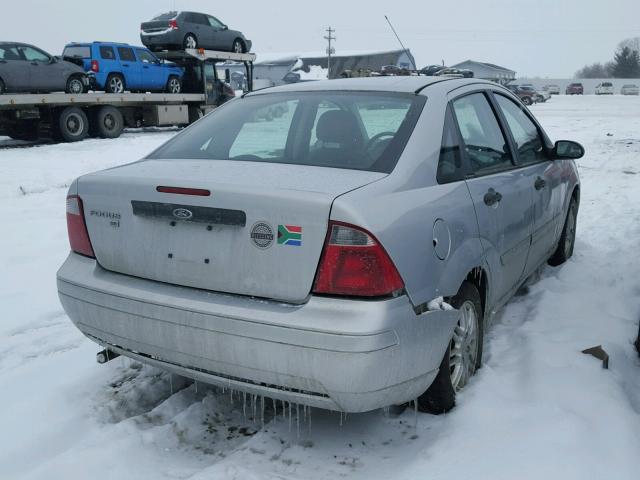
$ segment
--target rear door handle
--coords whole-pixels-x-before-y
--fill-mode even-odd
[[[498,192],[493,189],[494,188],[489,188],[483,199],[485,204],[488,206],[493,206],[500,202],[502,198],[502,195]]]
[[[536,190],[540,190],[546,186],[546,182],[543,178],[539,177],[537,177],[536,182],[535,180],[534,186]]]

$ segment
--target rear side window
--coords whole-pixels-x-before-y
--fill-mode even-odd
[[[543,143],[538,130],[536,126],[519,105],[507,98],[498,94],[495,97],[502,111],[514,139],[518,153],[518,164],[525,165],[544,161],[548,160],[543,147]]]
[[[135,62],[136,60],[135,56],[132,49],[131,48],[123,47],[118,47],[118,52],[121,61],[130,61]]]
[[[443,135],[437,171],[437,181],[441,184],[457,181],[463,179],[463,172],[461,158],[459,141],[451,110],[447,108],[444,125]]]
[[[464,143],[464,148],[469,160],[473,173],[482,174],[488,174],[513,167],[512,158],[506,141],[495,115],[485,95],[481,93],[476,93],[465,96],[454,101],[453,106],[456,118]]]
[[[63,56],[75,58],[91,58],[91,48],[88,46],[70,46],[65,48],[63,52]]]
[[[99,49],[100,53],[100,57],[105,60],[115,60],[115,53],[113,47],[109,46],[101,46]]]
[[[393,170],[413,130],[424,105],[426,97],[380,92],[327,92],[297,92],[254,95],[234,100],[219,108],[150,155],[150,158],[226,160],[280,163],[372,171],[389,173]]]
[[[5,60],[23,60],[19,52],[15,46],[0,46],[0,59]]]
[[[204,15],[196,13],[191,13],[187,15],[185,20],[190,23],[205,25],[209,24],[206,17]]]

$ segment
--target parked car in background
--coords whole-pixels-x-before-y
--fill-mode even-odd
[[[566,87],[565,91],[565,95],[582,95],[584,92],[584,88],[582,84],[583,83],[571,83]]]
[[[428,76],[433,76],[433,75],[447,67],[441,65],[430,65],[425,67],[420,70],[420,74]]]
[[[535,103],[544,103],[549,99],[551,95],[546,91],[542,90],[538,90],[531,84],[521,84],[520,87],[524,90],[530,91],[533,95]]]
[[[12,92],[48,93],[57,91],[78,94],[86,92],[89,87],[89,77],[82,68],[72,63],[59,59],[32,45],[10,42],[0,42],[0,94]]]
[[[445,67],[435,73],[434,76],[451,75],[458,75],[464,78],[473,78],[474,75],[472,71],[467,69],[460,69],[452,67]]]
[[[92,72],[94,81],[93,89],[102,90],[108,93],[121,93],[126,90],[135,91],[150,91],[174,93],[180,93],[182,88],[183,69],[172,63],[162,61],[146,48],[133,46],[122,43],[100,42],[90,43],[71,43],[66,45],[63,52],[63,58],[76,63],[86,70]]]
[[[483,335],[498,311],[542,264],[560,265],[573,255],[581,186],[573,159],[583,156],[583,147],[572,141],[551,142],[531,113],[506,89],[490,81],[412,76],[347,79],[297,83],[249,93],[202,118],[140,161],[83,176],[70,185],[66,205],[71,252],[57,274],[58,295],[69,318],[89,338],[111,351],[201,381],[259,395],[345,412],[361,412],[415,400],[420,410],[441,414],[454,407],[455,397],[482,363]]]
[[[595,87],[595,94],[598,95],[613,95],[614,93],[614,88],[612,83],[610,82],[602,82]]]
[[[250,52],[252,43],[241,32],[233,30],[216,18],[208,14],[193,12],[168,12],[155,17],[150,21],[142,23],[140,37],[143,44],[152,50],[170,50],[188,48],[192,49],[199,48],[240,53]]]
[[[621,95],[638,95],[640,94],[640,90],[638,86],[639,85],[631,84],[626,84],[621,87],[621,92],[620,90]]]
[[[510,84],[505,86],[508,89],[520,99],[523,104],[529,106],[537,102],[538,98],[537,92],[531,88],[527,88],[516,84]]]
[[[556,84],[548,84],[543,87],[543,90],[548,92],[551,95],[556,95],[560,94],[560,87]]]

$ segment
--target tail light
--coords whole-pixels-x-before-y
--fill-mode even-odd
[[[179,29],[177,24],[177,20],[173,19],[174,20],[169,20],[168,24],[169,28],[173,30],[177,30]]]
[[[67,196],[66,209],[66,213],[68,234],[71,250],[77,253],[93,258],[96,258],[91,245],[84,217],[82,198],[76,195]]]
[[[386,252],[373,235],[363,229],[352,225],[331,221],[329,225],[329,232],[324,247],[314,285],[313,292],[319,294],[344,295],[348,296],[371,297],[387,296],[396,294],[404,288],[404,283],[395,266]]]
[[[91,63],[91,71],[97,73],[99,72],[99,62],[96,60],[92,60]]]

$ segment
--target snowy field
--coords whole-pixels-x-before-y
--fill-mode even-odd
[[[0,479],[243,479],[263,478],[320,479],[350,478],[463,479],[640,479],[640,361],[632,346],[640,315],[640,97],[554,96],[549,102],[532,108],[553,139],[574,139],[584,144],[588,154],[578,162],[583,184],[575,256],[561,268],[544,267],[523,292],[509,303],[485,340],[485,364],[458,399],[458,405],[448,416],[415,415],[412,409],[393,417],[381,411],[341,418],[336,414],[314,409],[310,416],[283,415],[279,404],[276,419],[269,399],[262,423],[259,404],[255,420],[250,406],[244,416],[241,397],[190,385],[185,388],[160,371],[118,359],[102,366],[95,363],[96,345],[84,338],[65,316],[57,297],[54,274],[68,253],[65,217],[66,186],[78,175],[136,160],[170,137],[174,132],[129,133],[117,140],[89,140],[76,144],[0,149],[0,196],[5,212],[0,243],[0,387]],[[600,344],[610,353],[610,370],[603,370],[599,361],[579,351]]]

